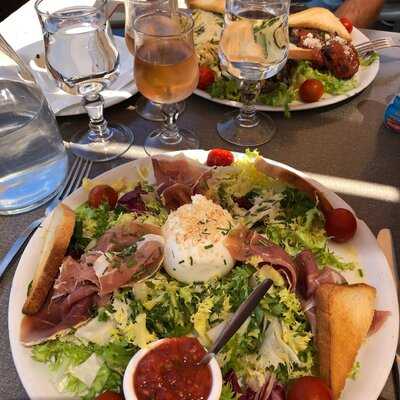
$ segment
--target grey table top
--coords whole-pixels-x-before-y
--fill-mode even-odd
[[[261,153],[265,156],[288,164],[301,170],[327,176],[349,179],[358,190],[352,194],[349,190],[345,194],[338,192],[356,211],[359,217],[367,222],[375,235],[383,227],[391,227],[396,242],[400,244],[400,208],[398,202],[389,201],[385,196],[384,186],[400,191],[400,135],[394,133],[383,126],[382,122],[385,106],[400,89],[400,54],[397,48],[383,51],[381,58],[381,65],[379,73],[373,84],[359,95],[338,105],[310,111],[293,113],[290,119],[285,119],[281,113],[271,114],[279,129],[273,140],[260,148]],[[14,262],[0,282],[0,394],[1,400],[23,399],[27,397],[14,367],[9,345],[7,317],[10,288],[17,262]],[[230,111],[227,107],[212,103],[193,95],[187,102],[187,108],[180,121],[181,126],[193,129],[199,135],[202,148],[224,147],[234,150],[239,149],[222,141],[216,133],[216,124],[223,112]],[[156,124],[142,120],[134,112],[135,97],[106,111],[106,116],[111,120],[126,124],[134,130],[136,137],[135,144],[123,158],[113,162],[95,165],[91,175],[95,176],[101,172],[134,158],[144,155],[142,148],[144,137]],[[0,217],[0,257],[2,257],[24,228],[33,220],[43,214],[43,208],[22,215],[9,217]],[[67,140],[77,129],[86,127],[87,120],[85,116],[60,118],[59,123],[63,137]],[[394,400],[392,380],[390,377],[379,399]],[[372,38],[383,36],[388,33],[373,31],[366,31],[367,35]],[[396,40],[400,41],[400,34],[391,34]],[[399,247],[398,246],[397,255],[400,261]]]

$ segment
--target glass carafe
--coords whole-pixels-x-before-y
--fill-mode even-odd
[[[12,60],[0,52],[0,197],[0,214],[16,214],[36,208],[52,198],[60,188],[65,178],[68,168],[68,160],[54,115],[40,89],[31,77],[19,73],[17,66]]]

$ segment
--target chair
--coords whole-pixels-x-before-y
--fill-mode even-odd
[[[388,24],[388,23],[392,26],[394,31],[399,32],[400,30],[400,1],[398,0],[386,0],[383,8],[380,14],[379,19],[383,24]]]

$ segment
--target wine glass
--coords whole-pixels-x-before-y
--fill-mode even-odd
[[[123,125],[112,123],[107,123],[103,116],[104,101],[100,92],[118,77],[119,54],[114,42],[109,22],[106,13],[107,0],[69,0],[60,2],[51,0],[36,0],[35,7],[43,29],[46,66],[49,72],[61,89],[68,93],[83,96],[82,104],[87,111],[90,119],[88,131],[76,133],[72,138],[70,144],[71,150],[78,156],[95,161],[106,161],[116,158],[128,150],[133,141],[133,133]]]
[[[241,96],[242,107],[239,113],[229,113],[224,120],[217,124],[218,133],[226,141],[241,146],[257,146],[270,141],[276,130],[275,126],[271,118],[265,114],[256,114],[255,101],[260,92],[263,80],[276,75],[286,63],[288,54],[288,24],[289,0],[226,0],[225,17],[225,23],[219,47],[219,56],[222,68],[239,81]]]
[[[163,10],[167,11],[169,8],[169,0],[125,0],[125,39],[128,50],[133,55],[135,54],[134,37],[133,26],[135,19],[141,15],[158,10]],[[140,96],[135,105],[135,110],[138,115],[145,119],[153,121],[164,121],[165,117],[161,109],[161,104],[151,101],[142,96]],[[177,106],[179,113],[183,112],[185,107],[185,102],[180,102]]]
[[[181,11],[171,13],[164,11],[156,11],[137,17],[134,23],[135,57],[134,73],[137,86],[140,92],[148,99],[162,104],[162,111],[166,117],[164,127],[150,133],[145,142],[145,150],[147,154],[151,155],[166,151],[173,151],[187,149],[195,149],[199,147],[199,141],[196,135],[191,131],[177,127],[176,122],[179,115],[176,104],[190,96],[197,86],[199,76],[198,61],[194,48],[193,35],[193,29],[194,23],[192,18],[188,13]]]

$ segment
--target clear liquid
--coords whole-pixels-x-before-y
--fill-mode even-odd
[[[196,87],[198,82],[198,62],[193,47],[183,40],[175,39],[171,39],[163,41],[153,40],[149,39],[145,44],[140,47],[135,56],[135,78],[139,91],[147,98],[153,101],[161,103],[173,103],[181,101],[190,96]]]
[[[64,147],[54,118],[47,104],[36,89],[17,82],[0,80],[0,214],[14,213],[28,210],[36,207],[52,196],[58,189],[64,180],[67,170],[68,162]]]
[[[286,14],[278,15],[272,10],[263,10],[255,8],[241,8],[225,15],[225,28],[222,35],[219,53],[222,66],[232,75],[240,79],[257,80],[265,79],[275,75],[282,69],[286,62],[288,53],[288,23]],[[231,33],[234,31],[239,33]]]
[[[93,13],[91,7],[84,6],[80,7],[72,7],[63,9],[49,16],[45,22],[45,33],[44,37],[46,61],[48,69],[61,88],[71,94],[84,94],[93,90],[98,91],[115,79],[119,62],[118,52],[114,42],[109,24],[101,13]]]

